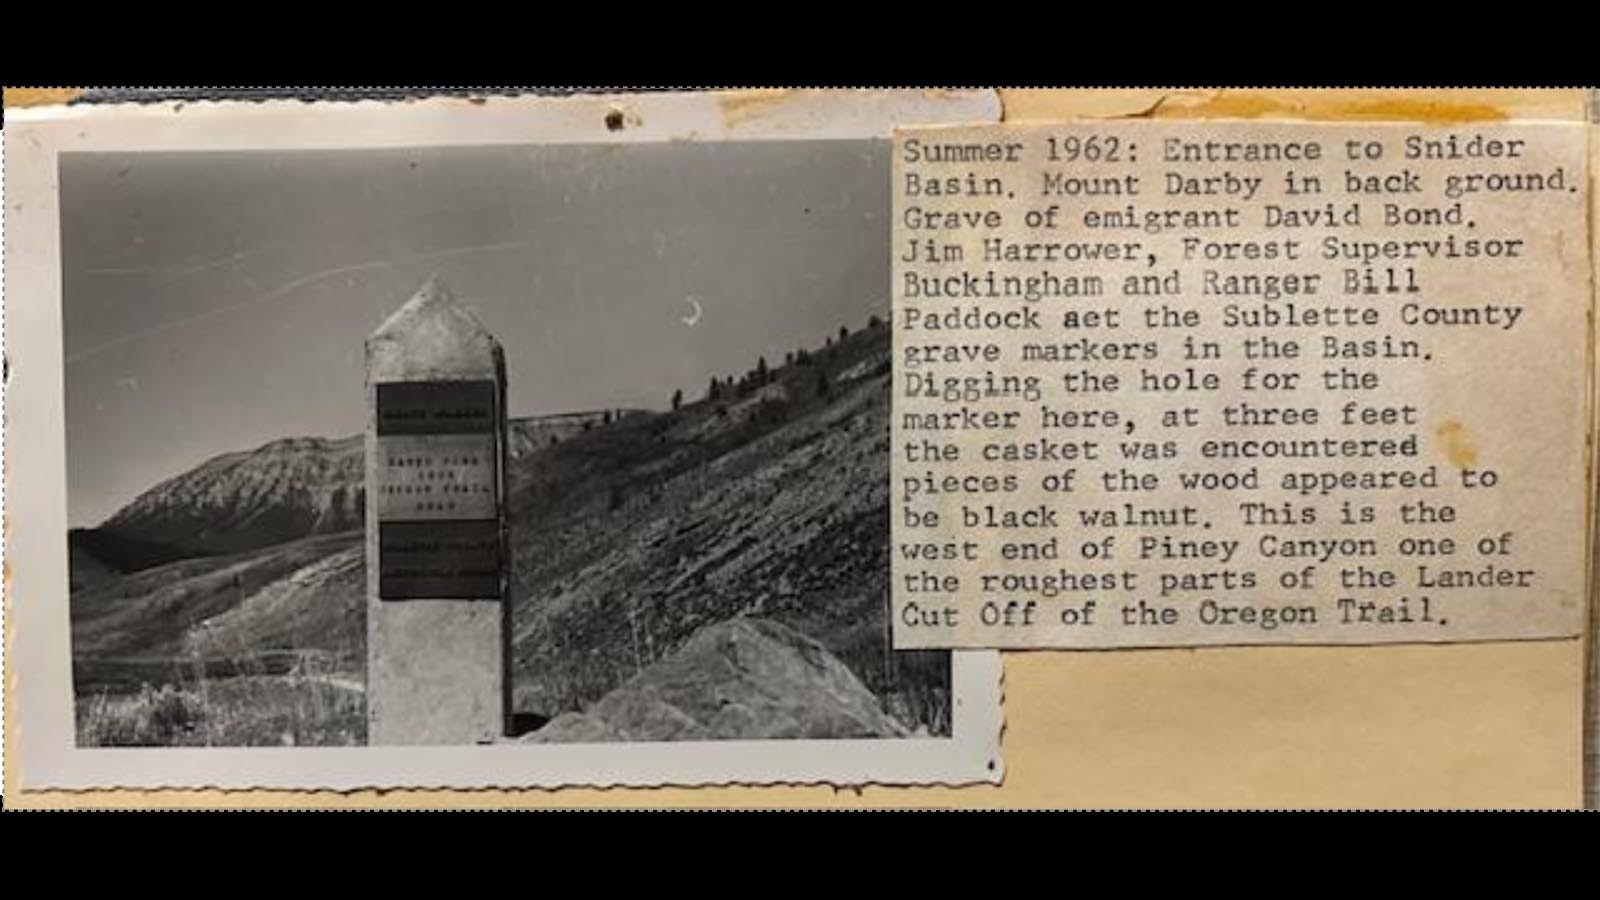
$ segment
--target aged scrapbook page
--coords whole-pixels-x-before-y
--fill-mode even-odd
[[[92,94],[5,110],[6,804],[77,806],[1559,807],[1581,805],[1593,533],[1594,191],[1588,95],[1579,91],[873,90],[512,93],[237,100]]]

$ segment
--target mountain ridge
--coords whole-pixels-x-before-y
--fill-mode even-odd
[[[148,488],[95,527],[71,529],[68,540],[85,573],[96,565],[124,574],[182,559],[229,554],[263,548],[310,535],[338,533],[362,527],[365,513],[364,435],[337,437],[298,436],[273,439],[255,448],[223,452]],[[609,408],[519,417],[508,422],[508,451],[513,460],[608,421],[643,411]]]

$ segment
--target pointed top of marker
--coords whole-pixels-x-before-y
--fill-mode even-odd
[[[423,283],[408,301],[387,318],[367,340],[369,375],[384,381],[411,378],[457,378],[492,377],[498,365],[500,346],[474,313],[458,300],[440,277],[434,273]]]

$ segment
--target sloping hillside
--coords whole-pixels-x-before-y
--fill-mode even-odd
[[[887,634],[889,375],[888,329],[879,324],[754,378],[671,413],[635,416],[550,449],[521,469],[512,505],[514,545],[516,703],[520,710],[548,717],[584,709],[683,644],[699,629],[739,615],[760,615],[808,635],[845,663],[906,724],[948,733],[948,654],[893,652]]]
[[[351,677],[359,675],[365,667],[365,616],[366,580],[363,544],[358,541],[299,568],[248,595],[239,605],[216,615],[189,633],[188,651],[209,658],[236,658],[254,653],[294,652],[300,656],[295,663],[303,668],[313,664],[319,671]]]
[[[227,616],[248,604],[258,592],[268,592],[306,569],[343,554],[360,560],[360,532],[347,532],[339,535],[317,536],[244,553],[177,561],[107,581],[73,593],[71,603],[75,690],[80,696],[99,692],[137,689],[141,682],[162,683],[177,677],[190,678],[199,674],[226,675],[253,669],[271,671],[294,667],[301,652],[345,650],[347,668],[359,665],[363,636],[364,574],[359,584],[323,583],[301,595],[307,613],[319,622],[285,638],[268,628],[233,629],[242,619]],[[328,628],[327,618],[339,610],[354,611],[354,627]],[[196,637],[209,633],[215,637],[206,641]]]

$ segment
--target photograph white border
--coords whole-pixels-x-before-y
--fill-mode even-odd
[[[5,246],[4,271],[5,348],[10,367],[5,406],[6,611],[5,738],[10,783],[24,790],[114,788],[332,789],[787,784],[885,785],[998,783],[1001,779],[1002,667],[997,651],[952,652],[952,738],[792,740],[559,745],[515,744],[475,747],[243,748],[76,748],[70,650],[58,158],[61,152],[286,150],[687,141],[758,141],[883,138],[897,125],[996,122],[1003,112],[994,91],[748,91],[370,101],[166,102],[143,105],[77,106],[6,111],[4,163]]]

